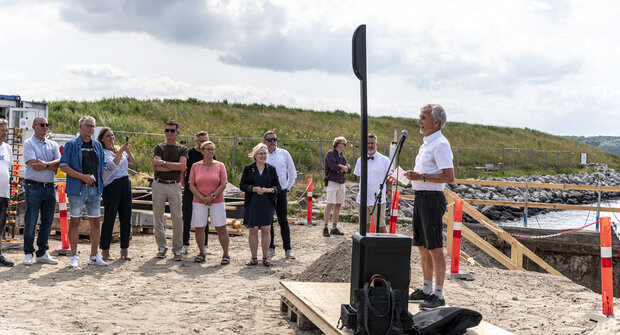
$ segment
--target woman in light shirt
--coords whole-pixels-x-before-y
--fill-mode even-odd
[[[204,156],[203,160],[196,162],[192,166],[189,178],[189,186],[194,196],[192,206],[192,217],[191,224],[195,229],[195,237],[199,252],[194,261],[200,263],[205,262],[205,231],[210,217],[211,224],[217,232],[220,244],[223,250],[223,255],[220,264],[225,265],[230,264],[230,257],[228,252],[229,242],[229,237],[226,225],[227,225],[225,203],[223,193],[227,183],[227,176],[226,169],[223,163],[214,160],[215,152],[215,144],[209,140],[200,145],[200,150]]]
[[[120,147],[114,145],[115,136],[112,130],[107,127],[103,127],[98,136],[98,141],[102,143],[104,150],[106,165],[104,176],[104,187],[102,196],[104,205],[104,219],[101,230],[100,245],[102,252],[102,257],[105,261],[111,259],[109,250],[117,212],[119,217],[120,226],[121,259],[128,260],[132,260],[128,255],[128,250],[131,231],[132,201],[131,184],[128,173],[128,165],[136,162],[134,157],[130,150],[131,144],[127,141]]]

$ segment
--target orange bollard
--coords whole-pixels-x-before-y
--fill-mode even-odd
[[[376,230],[374,222],[374,216],[375,215],[371,216],[371,221],[369,231],[371,233],[375,233],[376,231]]]
[[[307,225],[315,225],[317,224],[312,221],[312,202],[313,186],[313,182],[312,178],[308,178],[307,202]]]
[[[601,271],[602,293],[602,304],[603,314],[609,316],[613,316],[613,293],[612,260],[611,226],[610,217],[600,217],[600,234],[601,256]]]
[[[460,251],[461,247],[461,231],[462,221],[463,201],[459,199],[454,201],[454,211],[453,234],[453,241],[451,259],[451,268],[450,272],[453,274],[457,274],[459,271]]]
[[[390,220],[389,233],[394,234],[396,231],[397,218],[399,214],[399,199],[400,191],[396,190],[393,190],[392,195],[391,210],[392,208]]]
[[[68,226],[67,209],[65,189],[66,185],[65,182],[58,182],[58,199],[60,223],[61,235],[62,245],[62,249],[66,250],[70,248],[68,236]]]

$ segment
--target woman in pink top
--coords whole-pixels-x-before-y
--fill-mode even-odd
[[[211,225],[217,230],[219,241],[223,250],[222,265],[226,265],[230,263],[230,258],[228,253],[229,241],[229,236],[227,230],[226,211],[223,193],[227,183],[227,174],[224,164],[213,159],[215,152],[215,144],[209,140],[199,146],[204,158],[192,165],[189,180],[190,189],[194,196],[192,206],[193,211],[191,223],[191,226],[195,227],[195,237],[200,253],[195,257],[194,261],[200,263],[205,262],[205,230],[210,217]]]

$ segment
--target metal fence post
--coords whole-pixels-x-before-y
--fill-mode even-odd
[[[478,146],[478,166],[481,166],[481,160],[480,153],[480,149]]]
[[[505,167],[506,167],[505,162],[505,148],[502,148],[502,166]]]
[[[543,169],[547,168],[546,167],[547,153],[546,149],[544,152],[544,156]]]
[[[323,156],[322,151],[322,139],[319,139],[319,149],[320,153],[319,158],[319,165],[318,172],[320,173],[322,168],[322,164],[321,160]]]
[[[460,168],[460,151],[458,147],[456,148],[457,160],[457,168]]]
[[[531,162],[532,165],[534,165],[534,149],[532,149]]]
[[[236,135],[233,139],[233,153],[231,171],[235,171],[236,152],[237,146],[237,139]]]
[[[517,147],[516,152],[516,169],[520,168],[519,167],[519,150]]]

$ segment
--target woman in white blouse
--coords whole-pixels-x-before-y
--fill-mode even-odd
[[[111,257],[109,251],[115,220],[118,212],[120,227],[121,259],[127,260],[131,260],[128,255],[129,242],[131,231],[132,201],[131,184],[128,174],[128,165],[136,162],[134,157],[130,149],[131,146],[128,140],[120,147],[114,145],[114,133],[109,127],[103,127],[100,132],[97,140],[102,143],[104,150],[106,165],[104,176],[104,187],[102,196],[104,205],[104,219],[101,230],[100,245],[103,259],[108,261]]]

